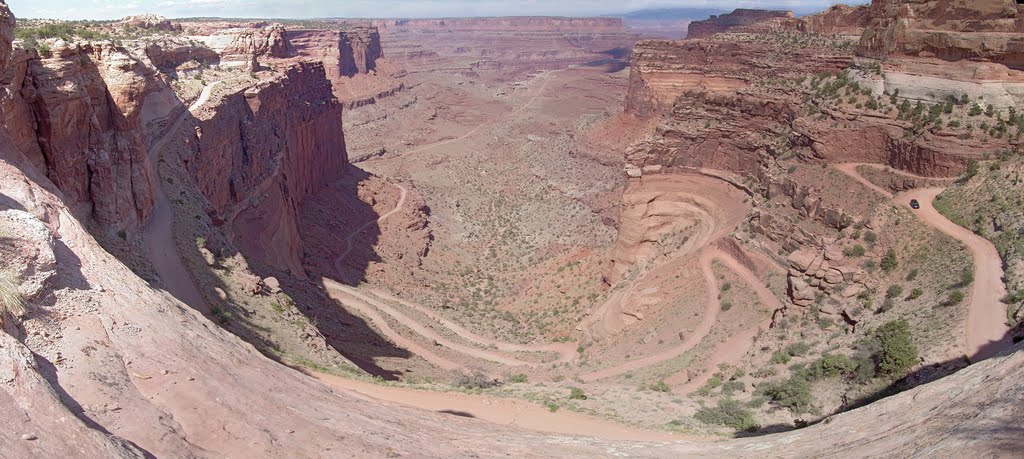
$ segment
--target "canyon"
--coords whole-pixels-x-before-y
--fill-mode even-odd
[[[46,22],[17,20],[0,0],[0,404],[5,411],[0,447],[19,456],[149,457],[176,456],[540,457],[959,456],[1012,456],[1021,450],[1023,340],[1017,225],[1024,78],[1017,61],[1022,9],[1009,0],[875,0],[869,5],[832,7],[813,15],[743,9],[690,23],[686,40],[645,39],[624,19],[532,17],[417,19],[170,19],[148,14],[115,21],[64,22],[62,35],[50,33]]]

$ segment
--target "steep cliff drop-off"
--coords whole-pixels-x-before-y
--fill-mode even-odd
[[[771,19],[792,19],[794,16],[792,12],[776,10],[736,9],[732,13],[715,16],[703,21],[693,21],[688,25],[687,38],[705,38],[715,34],[729,32],[765,32],[770,29],[760,27],[768,27]]]
[[[30,163],[57,185],[81,218],[93,219],[111,233],[138,227],[146,218],[153,206],[152,186],[153,178],[147,159],[145,124],[166,114],[165,100],[173,97],[168,88],[154,80],[155,72],[119,46],[104,44],[68,45],[51,49],[49,56],[41,56],[35,51],[17,50],[0,81],[7,89],[0,100],[5,114],[4,120],[14,143]]]
[[[335,94],[345,105],[349,109],[375,103],[378,99],[393,95],[405,87],[400,78],[405,74],[399,67],[386,58],[377,28],[361,26],[343,26],[343,30],[293,30],[288,32],[289,39],[295,45],[297,54],[307,59],[324,62],[328,79],[332,82]]]
[[[197,116],[198,122],[191,150],[183,158],[197,185],[212,205],[207,213],[216,221],[224,221],[240,239],[243,249],[259,261],[299,276],[303,275],[302,261],[303,249],[297,226],[300,203],[341,176],[348,161],[342,129],[342,106],[333,96],[322,64],[301,62],[290,67],[279,77],[239,91],[214,97]]]
[[[892,55],[901,56],[934,57],[948,61],[957,61],[967,59],[981,59],[1002,64],[1017,70],[1024,69],[1024,21],[1019,3],[1012,0],[945,0],[924,2],[905,0],[874,0],[870,9],[870,23],[861,41],[861,51],[868,55],[878,57]]]
[[[731,440],[664,434],[659,441],[627,441],[598,438],[598,432],[549,434],[525,429],[519,412],[494,394],[474,396],[483,410],[513,412],[507,425],[485,422],[447,403],[462,394],[434,397],[428,392],[397,387],[425,409],[410,409],[352,392],[341,377],[313,378],[267,359],[268,354],[280,359],[283,348],[262,353],[221,328],[260,321],[267,313],[284,318],[292,329],[310,330],[309,317],[337,305],[311,309],[304,299],[318,285],[292,277],[255,279],[251,293],[232,285],[212,296],[221,304],[237,302],[236,316],[214,312],[217,324],[142,279],[98,245],[69,207],[70,199],[10,140],[6,102],[0,109],[0,251],[3,270],[11,270],[24,305],[4,302],[0,315],[0,448],[15,457],[342,456],[369,457],[599,457],[629,455],[634,457],[863,456],[961,455],[1012,456],[1022,448],[1017,422],[1023,415],[1024,353],[1018,352],[974,365],[951,376],[799,430]],[[331,93],[323,67],[315,63],[300,63],[275,70],[195,70],[203,91],[174,105],[162,103],[150,123],[140,124],[138,136],[154,142],[157,175],[151,182],[175,201],[177,230],[191,247],[211,256],[207,268],[232,284],[245,275],[219,232],[245,239],[251,227],[238,224],[260,211],[286,221],[294,218],[293,209],[323,190],[346,161],[341,137],[324,132],[340,123],[340,103]],[[452,331],[423,346],[427,352],[449,353],[456,347],[486,356],[509,352],[557,369],[590,351],[571,343],[537,346],[499,342],[438,321]],[[591,115],[601,104],[566,111],[564,95],[586,77],[623,91],[625,78],[565,72],[534,82],[513,101],[522,103],[511,114],[525,113],[536,104],[549,117]],[[727,268],[754,278],[761,263],[734,244],[722,244],[703,266],[711,288],[723,271],[709,260],[726,260]],[[686,395],[639,389],[634,379],[617,388],[611,380],[587,388],[593,401],[615,397],[620,391],[643,399],[651,394],[682,400]],[[696,171],[741,200],[757,197],[747,179],[720,171]],[[684,179],[674,164],[652,160],[650,165],[627,169],[632,178],[655,182]],[[761,115],[758,130],[769,129],[768,113],[782,104],[728,101],[705,103]],[[0,73],[8,69],[13,18],[0,0]],[[486,191],[488,176],[514,172],[503,164],[485,174],[468,168],[458,179]],[[410,201],[403,184],[381,206],[381,221]],[[405,299],[385,295],[361,305],[386,311],[407,307]],[[529,413],[552,414],[569,396],[560,392]],[[508,215],[507,207],[467,201],[451,205]],[[332,318],[344,335],[354,335],[359,317]],[[223,222],[218,231],[192,233],[188,222]],[[288,270],[289,246],[263,262]],[[541,132],[549,120],[525,117],[522,132]],[[571,177],[539,183],[575,194]],[[701,219],[698,202],[685,197],[682,215]],[[369,219],[336,236],[355,236],[376,225]],[[573,153],[540,164],[568,163],[590,167]],[[506,385],[538,390],[556,382],[546,380]],[[574,202],[559,209],[596,219]],[[277,235],[256,231],[264,244],[281,242]],[[533,165],[525,175],[560,177]],[[791,262],[813,278],[815,271],[795,256]],[[553,151],[542,137],[533,134],[540,153]],[[180,94],[194,94],[184,81],[170,85]],[[259,330],[252,341],[266,347],[267,330]],[[371,334],[367,345],[387,348],[383,339]],[[689,412],[669,407],[676,419],[689,419]],[[890,220],[870,220],[866,228],[879,228]],[[553,212],[539,223],[549,226],[558,216]],[[663,239],[656,229],[641,239]],[[194,208],[209,201],[209,215]],[[701,296],[726,295],[718,287]],[[792,176],[795,185],[813,173]],[[815,199],[800,189],[802,203]],[[780,349],[771,339],[757,344]],[[357,297],[368,292],[341,288]],[[563,143],[559,132],[543,132]],[[219,155],[221,147],[231,150],[233,156]],[[487,349],[457,343],[470,340]],[[513,194],[511,185],[495,195]],[[263,311],[258,301],[274,302]],[[400,219],[399,226],[421,223]],[[732,212],[744,207],[729,201]],[[829,262],[839,256],[827,250]]]

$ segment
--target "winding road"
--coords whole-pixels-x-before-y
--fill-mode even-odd
[[[508,366],[537,366],[543,363],[520,360],[486,348],[493,347],[502,352],[553,352],[559,355],[559,362],[567,362],[576,358],[575,343],[560,343],[536,345],[523,345],[501,342],[478,335],[429,309],[395,297],[379,289],[373,290],[368,294],[328,278],[322,278],[323,284],[331,297],[352,308],[378,326],[381,332],[398,345],[443,369],[451,370],[465,366],[441,356],[392,328],[380,312],[390,317],[419,336],[463,355]],[[379,223],[399,212],[405,206],[408,190],[400,184],[395,184],[401,193],[396,206],[376,219],[365,222],[346,236],[346,247],[333,262],[339,277],[344,273],[344,261],[354,248],[354,238],[371,226]],[[406,315],[386,302],[397,303],[423,314],[464,339],[476,343],[484,348],[458,343],[449,339]]]
[[[879,165],[848,163],[833,166],[838,170],[877,192],[892,199],[899,205],[909,207],[910,199],[917,199],[921,208],[913,211],[921,221],[965,244],[973,255],[975,282],[971,285],[971,294],[966,327],[965,352],[975,362],[993,357],[1011,344],[1008,332],[1006,305],[1000,300],[1006,295],[1001,257],[991,242],[950,221],[934,208],[933,201],[945,189],[941,188],[925,188],[906,191],[895,195],[870,182],[857,172],[857,166],[866,165],[873,167],[883,167]]]
[[[162,137],[149,148],[148,156],[155,179],[154,184],[154,207],[149,219],[142,228],[143,236],[150,261],[164,288],[176,298],[191,307],[205,314],[210,314],[210,309],[188,272],[178,252],[173,233],[174,213],[169,200],[164,191],[158,170],[158,163],[161,152],[172,137],[176,135],[182,123],[196,110],[208,101],[214,87],[221,82],[217,81],[204,87],[198,100],[194,103],[176,119]]]
[[[716,248],[707,246],[701,254],[699,262],[706,285],[706,306],[701,320],[696,329],[689,333],[686,340],[677,346],[614,366],[581,375],[580,378],[586,383],[617,376],[663,362],[682,355],[702,342],[715,324],[721,307],[718,297],[719,289],[712,267],[712,261],[718,260],[734,271],[750,284],[765,305],[775,308],[781,308],[781,302],[758,280],[756,276],[730,255]],[[733,362],[744,356],[753,344],[753,339],[766,324],[762,323],[738,333],[721,345],[711,359],[703,373],[709,378],[712,372],[706,369],[717,367],[718,363],[726,363]],[[684,382],[675,376],[677,383]]]

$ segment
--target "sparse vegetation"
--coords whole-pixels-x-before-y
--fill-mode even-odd
[[[738,431],[752,431],[757,429],[757,424],[752,412],[740,402],[732,399],[720,399],[716,407],[710,408],[706,407],[699,410],[694,416],[695,419],[706,424],[727,426]]]
[[[577,387],[570,387],[570,393],[569,398],[572,400],[586,400],[589,398],[582,389]]]
[[[19,317],[24,315],[27,311],[24,300],[21,295],[18,288],[19,284],[18,280],[14,272],[6,269],[0,269],[0,323],[4,316],[8,316]]]

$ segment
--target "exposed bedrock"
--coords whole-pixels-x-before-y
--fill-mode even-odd
[[[910,0],[873,0],[870,9],[870,22],[860,42],[860,52],[869,56],[880,57],[893,55],[903,56],[935,57],[949,61],[968,59],[981,59],[1003,64],[1014,69],[1024,69],[1024,19],[1021,15],[1020,6],[1013,0],[944,0],[932,1]]]
[[[255,260],[300,276],[304,273],[301,263],[302,247],[297,224],[300,203],[305,199],[340,177],[348,161],[342,129],[342,105],[333,95],[321,63],[297,63],[281,76],[252,88],[225,96],[209,110],[209,115],[200,114],[195,138],[185,159],[197,185],[211,203],[210,213],[214,220],[229,223],[247,254]]]
[[[152,174],[147,159],[147,145],[144,126],[147,121],[165,115],[168,107],[160,101],[168,98],[169,88],[153,76],[157,73],[122,48],[108,43],[56,46],[48,57],[41,57],[34,51],[16,50],[7,70],[0,74],[0,84],[6,89],[0,97],[5,122],[13,142],[28,162],[45,174],[64,194],[70,205],[82,216],[91,217],[106,228],[113,231],[134,228],[144,221],[153,207]]]
[[[737,9],[730,13],[721,15],[712,15],[708,20],[694,21],[688,25],[687,38],[704,38],[719,33],[740,31],[736,29],[749,29],[756,24],[766,24],[768,20],[778,18],[794,18],[793,13],[789,11],[775,10]]]

